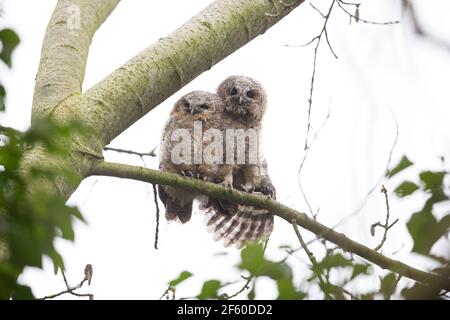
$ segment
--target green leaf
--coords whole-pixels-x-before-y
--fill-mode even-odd
[[[405,181],[399,185],[394,191],[399,197],[404,197],[410,195],[420,188],[419,187],[417,184],[409,181]]]
[[[18,285],[14,288],[12,297],[13,299],[22,300],[30,300],[34,299],[34,296],[33,295],[30,287],[23,285]]]
[[[261,268],[259,272],[256,273],[256,275],[261,276],[267,276],[275,280],[286,279],[292,279],[293,276],[292,271],[290,266],[285,263],[281,263],[269,261],[265,261]]]
[[[54,274],[56,275],[58,272],[58,270],[63,270],[65,269],[63,259],[61,255],[53,249],[49,251],[49,257],[50,257],[53,263],[54,269]]]
[[[18,278],[22,271],[22,269],[15,267],[9,262],[2,262],[0,265],[0,300],[6,300],[10,299],[13,291],[13,289],[16,285],[17,278]]]
[[[402,295],[405,299],[410,300],[421,300],[428,299],[426,300],[435,299],[439,299],[440,288],[433,288],[429,286],[426,286],[418,282],[417,282],[410,288],[404,288],[401,292]]]
[[[177,278],[170,281],[169,282],[168,284],[173,287],[174,287],[186,280],[192,276],[194,275],[190,272],[188,271],[184,271],[180,273],[180,274]]]
[[[5,103],[6,91],[4,87],[0,84],[0,111],[4,111],[5,109]]]
[[[238,267],[243,270],[248,270],[252,275],[256,275],[260,271],[261,267],[265,261],[264,256],[263,258],[264,253],[263,244],[250,244],[241,250],[241,262]]]
[[[414,241],[413,251],[423,254],[428,254],[435,243],[438,240],[447,233],[450,227],[450,215],[445,216],[438,222],[432,213],[430,209],[426,208],[425,209],[412,215],[411,219],[408,221],[407,226],[409,232]]]
[[[355,278],[360,275],[364,274],[365,275],[369,274],[369,272],[370,266],[365,264],[356,264],[354,265],[353,266],[353,270],[351,278],[351,280]]]
[[[277,281],[278,295],[277,299],[280,300],[301,300],[305,298],[306,294],[303,292],[296,289],[291,279],[281,279]]]
[[[338,254],[327,256],[322,259],[323,260],[319,262],[313,266],[313,271],[316,273],[321,273],[325,270],[337,267],[344,267],[351,266],[353,265],[352,261],[346,258],[342,255],[338,253]]]
[[[399,163],[391,170],[387,172],[386,176],[389,178],[390,178],[403,170],[413,165],[413,161],[412,163],[406,156],[403,156]]]
[[[17,46],[20,42],[20,40],[16,33],[13,30],[9,29],[4,29],[0,31],[0,42],[1,40],[3,46],[2,51],[0,54],[0,59],[4,61],[10,68],[11,66],[11,57],[12,53]]]
[[[362,294],[360,297],[361,300],[374,300],[374,293],[365,293],[367,294]]]
[[[282,263],[276,262],[271,261],[264,258],[264,251],[263,244],[251,244],[243,248],[241,252],[241,263],[237,266],[242,270],[247,270],[251,275],[256,276],[267,276],[275,280],[282,279],[288,279],[292,278],[292,271],[289,265],[283,262]]]
[[[426,172],[421,172],[419,176],[421,180],[424,184],[424,189],[427,191],[432,191],[437,189],[441,189],[445,175],[445,172],[438,172],[424,171]]]
[[[255,288],[255,286],[253,285],[248,293],[248,296],[247,296],[249,300],[254,300],[256,295]]]
[[[432,215],[431,209],[422,211],[413,214],[407,224],[408,230],[414,242],[413,251],[425,254],[429,252],[433,243],[430,243],[429,238],[430,231],[433,229],[437,222],[436,218]]]
[[[209,280],[205,282],[204,281],[200,294],[196,297],[201,300],[210,299],[217,299],[218,297],[218,291],[221,287],[222,286],[221,281],[217,280]]]
[[[385,300],[390,300],[390,298],[395,291],[397,284],[397,280],[394,273],[390,273],[380,280],[380,290]]]

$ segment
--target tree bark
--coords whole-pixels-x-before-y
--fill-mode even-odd
[[[375,264],[384,269],[387,269],[400,275],[431,286],[448,290],[450,289],[450,279],[446,279],[438,274],[429,273],[422,271],[396,260],[387,257],[374,250],[352,240],[343,234],[339,233],[312,219],[305,214],[293,209],[273,200],[269,197],[251,194],[236,190],[229,190],[220,184],[209,183],[196,179],[182,177],[182,176],[141,167],[99,161],[93,172],[94,175],[109,176],[121,178],[132,179],[155,184],[159,184],[173,186],[187,190],[196,193],[204,194],[216,198],[225,199],[237,203],[255,206],[266,209],[276,215],[290,223],[294,222],[300,226],[325,239],[337,245],[344,250],[355,254]]]
[[[73,94],[81,94],[90,44],[96,31],[118,4],[118,0],[96,0],[92,1],[74,0],[60,0],[57,4],[47,28],[42,48],[40,63],[37,75],[33,103],[33,116],[45,116],[65,99]]]

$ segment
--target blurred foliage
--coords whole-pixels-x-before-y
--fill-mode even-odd
[[[21,174],[20,164],[25,152],[37,146],[42,147],[53,157],[66,157],[69,153],[67,140],[72,133],[83,128],[76,123],[60,126],[49,120],[39,120],[29,130],[23,133],[7,127],[0,126],[0,298],[31,299],[33,296],[30,287],[18,283],[18,277],[26,267],[42,267],[42,256],[49,256],[55,265],[55,271],[64,266],[62,258],[54,246],[54,241],[57,237],[73,241],[75,237],[72,224],[74,217],[83,220],[79,211],[75,208],[67,207],[63,198],[58,195],[48,194],[43,191],[29,193],[26,186],[30,179],[54,179],[62,177],[74,183],[80,182],[74,173],[66,169],[59,169],[55,166],[45,165],[45,169],[40,167],[32,168],[27,175]]]
[[[434,212],[436,203],[450,202],[449,191],[449,186],[445,178],[449,173],[445,171],[423,171],[419,173],[417,182],[407,181],[402,182],[396,187],[394,191],[397,196],[403,198],[420,193],[425,201],[422,208],[413,214],[407,223],[408,230],[414,242],[413,251],[428,256],[434,257],[431,253],[431,249],[436,242],[444,236],[448,236],[450,225],[450,213],[448,213],[438,220]],[[404,157],[397,167],[391,171],[390,177],[400,172],[406,168],[414,165],[410,160]],[[407,167],[403,163],[408,163]]]
[[[299,249],[295,249],[288,245],[283,245],[278,248],[287,253],[287,258],[279,262],[270,260],[264,256],[265,248],[263,244],[254,244],[248,245],[241,250],[240,260],[236,267],[237,271],[246,273],[238,283],[242,284],[241,289],[234,293],[230,292],[229,286],[237,282],[225,282],[219,279],[209,279],[203,283],[200,293],[192,298],[201,299],[225,299],[237,297],[241,298],[243,294],[247,294],[247,298],[251,300],[256,298],[255,283],[261,278],[269,279],[275,283],[278,292],[277,299],[297,300],[307,298],[313,291],[312,286],[318,288],[324,299],[352,299],[363,300],[400,298],[411,299],[425,298],[430,299],[443,297],[439,289],[424,285],[420,283],[415,283],[410,287],[398,288],[398,284],[401,279],[400,275],[390,272],[379,278],[378,289],[372,292],[352,293],[346,288],[349,283],[360,277],[371,279],[378,277],[372,267],[337,247],[328,249],[326,241],[321,241],[325,249],[325,255],[319,259],[315,258],[309,267],[312,273],[308,276],[303,275],[304,279],[300,283],[294,280],[295,271],[286,261],[288,257],[293,256]],[[447,177],[449,173],[445,171],[423,171],[418,174],[417,181],[405,180],[400,182],[393,192],[397,197],[403,198],[420,193],[423,205],[420,211],[413,213],[407,223],[407,227],[414,243],[412,251],[429,257],[439,262],[441,266],[431,271],[437,274],[444,274],[449,272],[449,261],[430,252],[433,246],[440,238],[447,236],[450,226],[450,214],[446,214],[439,221],[434,214],[435,204],[446,201],[450,202],[448,181]],[[406,169],[415,167],[414,163],[404,155],[397,165],[386,173],[386,179],[397,179]],[[185,271],[177,278],[169,283],[173,290],[185,280],[191,277],[192,273]]]
[[[20,42],[20,39],[14,31],[10,29],[4,29],[0,31],[0,39],[1,45],[0,60],[9,67],[11,68],[12,64],[11,56],[17,46]],[[6,91],[2,84],[0,82],[0,111],[3,111],[5,109],[5,105]]]
[[[54,246],[54,241],[57,237],[73,241],[75,236],[72,225],[73,217],[84,220],[77,209],[65,206],[65,199],[57,195],[46,194],[43,190],[32,193],[27,192],[27,185],[31,179],[48,179],[52,181],[57,178],[64,178],[70,183],[76,184],[80,181],[75,173],[70,170],[58,168],[50,164],[40,167],[33,167],[26,175],[20,172],[20,164],[25,152],[37,146],[43,147],[47,152],[55,158],[67,156],[69,151],[67,140],[72,133],[85,130],[80,124],[75,122],[64,125],[58,125],[47,119],[35,122],[30,129],[23,133],[11,128],[0,125],[0,299],[34,299],[30,286],[19,284],[18,278],[26,267],[42,267],[42,256],[49,256],[55,265],[55,273],[58,268],[64,268],[63,259]],[[12,55],[20,40],[16,33],[10,29],[2,29],[0,33],[1,50],[0,60],[11,69],[12,63]],[[6,91],[0,82],[0,112],[5,110],[5,103]]]

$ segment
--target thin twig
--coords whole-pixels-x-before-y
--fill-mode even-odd
[[[326,19],[326,15],[321,12],[320,9],[319,9],[316,7],[311,3],[309,3],[312,8],[322,16],[322,18]]]
[[[337,0],[333,0],[326,15],[321,12],[321,11],[312,5],[313,8],[320,13],[320,14],[324,19],[324,23],[320,32],[319,35],[315,36],[308,44],[310,44],[316,40],[316,45],[314,49],[313,69],[311,78],[310,91],[308,101],[308,105],[307,130],[305,140],[304,150],[308,149],[308,141],[309,135],[311,128],[311,114],[313,98],[314,87],[316,71],[317,59],[319,46],[323,35],[325,35],[326,40],[329,48],[336,59],[337,57],[329,41],[326,28],[333,8],[336,1]]]
[[[340,8],[348,15],[352,18],[353,18],[358,22],[360,21],[367,24],[382,25],[388,25],[397,24],[401,21],[396,20],[396,21],[379,22],[367,20],[360,17],[349,12],[343,5],[344,4],[349,5],[349,3],[344,3],[343,1],[339,0],[337,0],[337,2]],[[351,5],[355,5],[357,4],[353,4]]]
[[[395,123],[396,129],[395,137],[390,150],[386,164],[384,170],[382,174],[376,182],[369,190],[366,194],[363,200],[357,208],[351,213],[343,218],[334,225],[332,227],[333,230],[335,230],[342,225],[359,214],[365,206],[367,202],[370,197],[374,192],[385,177],[388,171],[391,164],[393,154],[398,142],[399,134],[399,125],[396,117],[394,113],[391,114]],[[303,165],[301,164],[299,172],[299,184],[302,195],[310,210],[311,211],[309,204],[305,198],[305,194],[302,189],[300,175]],[[317,236],[306,243],[309,245],[319,240],[323,241],[322,236],[324,235],[315,235]],[[303,249],[301,247],[292,251],[293,253],[297,251]],[[310,146],[311,148],[314,142],[315,136]],[[316,131],[316,136],[318,133]],[[310,150],[308,149],[306,153]],[[305,161],[305,157],[303,161]]]
[[[231,299],[237,296],[250,288],[250,284],[254,278],[254,276],[248,276],[250,277],[246,278],[247,280],[241,289],[235,293],[231,295],[226,295],[225,298],[227,300]]]
[[[392,157],[398,142],[399,134],[399,124],[396,117],[392,111],[392,117],[394,121],[396,130],[394,139],[389,152],[388,158],[385,165],[383,173],[381,174],[379,178],[369,190],[360,204],[353,212],[343,218],[331,228],[335,229],[337,228],[352,218],[353,218],[359,214],[365,206],[368,200],[371,196],[377,189],[380,184],[384,179],[390,167],[392,161]]]
[[[152,183],[153,199],[155,205],[156,211],[156,223],[155,232],[154,247],[156,251],[158,248],[159,234],[159,230],[160,210],[158,200],[158,193],[156,185]],[[145,159],[143,156],[139,156],[142,162],[144,167],[148,167]],[[150,199],[150,189],[148,185],[147,188],[147,198]]]
[[[303,188],[301,176],[303,169],[305,163],[308,157],[310,151],[320,133],[326,125],[326,124],[330,117],[331,106],[329,106],[327,114],[322,124],[318,130],[316,131],[312,140],[305,152],[299,168],[298,175],[298,182],[300,191],[303,198],[308,208],[309,212],[312,216],[314,218],[316,218],[318,211],[314,212],[310,203]]]
[[[308,257],[312,265],[312,269],[318,278],[320,283],[324,289],[327,285],[326,281],[323,278],[322,274],[317,268],[317,260],[316,260],[314,255],[313,254],[309,249],[303,238],[297,225],[295,220],[294,218],[291,222],[291,223],[299,241],[301,245]],[[332,298],[328,292],[324,291],[324,293],[327,299],[332,299]]]
[[[159,299],[160,300],[162,300],[166,295],[167,300],[175,300],[176,296],[175,297],[176,292],[176,288],[172,286],[169,286],[163,294]],[[172,298],[170,298],[170,293],[172,293]]]
[[[66,277],[65,273],[61,268],[61,272],[66,288],[66,290],[64,290],[58,293],[46,296],[42,298],[37,299],[40,300],[46,300],[53,299],[59,296],[66,294],[70,294],[79,297],[89,297],[89,301],[94,299],[94,295],[90,293],[79,293],[75,292],[76,290],[81,289],[87,280],[89,286],[91,281],[92,275],[92,265],[89,264],[85,266],[84,277],[80,283],[73,287],[70,286]]]
[[[360,3],[353,3],[347,2],[340,0],[339,1],[340,3],[346,5],[358,7],[359,5],[360,7]]]
[[[384,194],[385,198],[386,210],[386,217],[385,224],[381,224],[380,222],[375,223],[371,225],[371,232],[372,236],[374,236],[376,227],[381,227],[385,230],[384,231],[383,237],[379,245],[378,245],[373,249],[376,251],[380,250],[384,244],[387,238],[387,234],[388,230],[394,226],[399,220],[400,219],[396,219],[393,223],[389,225],[390,211],[389,201],[388,197],[387,190],[383,184],[382,187],[380,191]]]
[[[156,152],[155,154],[156,148],[156,147],[154,148],[149,152],[144,153],[140,152],[135,152],[137,151],[123,149],[110,147],[104,147],[104,150],[107,151],[112,151],[116,152],[123,153],[140,156],[141,157],[148,156],[152,157],[156,157]]]

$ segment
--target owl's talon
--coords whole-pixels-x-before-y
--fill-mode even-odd
[[[244,191],[248,193],[252,193],[254,190],[253,186],[243,185],[241,185],[241,187]]]
[[[186,173],[182,170],[181,169],[181,174],[184,176],[186,176]]]
[[[263,185],[260,189],[261,193],[267,196],[272,199],[276,199],[276,191],[274,186],[270,183]]]
[[[219,183],[225,187],[226,191],[231,192],[232,192],[233,188],[233,185],[228,181],[224,181],[221,183]]]

